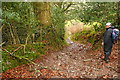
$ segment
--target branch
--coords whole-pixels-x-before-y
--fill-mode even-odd
[[[12,25],[9,24],[10,28],[11,38],[12,36],[14,44],[16,44],[16,40],[12,29]]]
[[[12,52],[12,54],[21,48],[23,45],[19,47]]]
[[[62,2],[56,2],[58,3],[54,3],[54,4],[56,7],[60,7],[61,9]]]
[[[62,11],[64,12],[73,4],[71,3]]]
[[[64,9],[63,12],[67,11],[68,9],[69,7],[70,9],[71,5],[75,5],[77,4],[70,3],[65,9],[63,8]]]
[[[31,63],[35,65],[37,64],[27,58],[22,56],[14,55],[13,54],[14,52],[18,50],[21,46],[19,47],[12,52],[12,53],[7,50],[3,48],[1,49],[7,52],[7,54],[8,52],[10,56],[17,58],[21,60],[22,59],[26,60]]]
[[[0,45],[1,46],[6,43],[4,42],[3,41]]]
[[[0,29],[0,33],[1,32],[3,27],[4,27],[5,24],[3,24]]]

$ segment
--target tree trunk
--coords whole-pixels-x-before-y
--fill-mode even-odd
[[[51,24],[51,16],[50,7],[50,3],[48,2],[34,2],[33,4],[35,8],[35,12],[37,15],[37,17],[42,25],[45,26],[50,26]]]

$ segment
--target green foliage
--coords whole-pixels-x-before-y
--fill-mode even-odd
[[[21,58],[28,58],[29,60],[33,60],[39,56],[37,55],[43,54],[47,53],[45,52],[52,49],[53,50],[61,49],[65,43],[64,37],[65,33],[64,27],[65,25],[65,21],[70,21],[68,20],[77,19],[81,21],[79,22],[83,22],[87,24],[90,23],[94,29],[95,30],[85,30],[80,33],[77,33],[73,35],[73,39],[76,40],[86,43],[89,42],[94,46],[99,45],[101,41],[103,32],[100,32],[104,30],[104,26],[106,22],[111,22],[115,24],[116,24],[116,18],[117,18],[116,14],[117,6],[116,8],[116,3],[103,3],[105,2],[100,3],[96,2],[92,3],[86,2],[88,3],[75,3],[71,2],[61,3],[50,3],[51,5],[50,10],[51,8],[51,15],[50,15],[52,22],[51,26],[44,26],[39,23],[40,21],[36,18],[38,17],[35,13],[34,8],[32,3],[26,2],[28,3],[22,2],[3,2],[2,5],[2,10],[0,8],[0,13],[2,12],[2,19],[0,19],[0,23],[1,21],[5,26],[3,29],[3,41],[6,42],[6,46],[5,47],[9,52],[13,52],[16,48],[20,46],[20,45],[14,45],[10,46],[7,44],[13,44],[12,40],[12,33],[13,33],[13,36],[21,42],[19,44],[27,45],[26,46],[25,50],[23,47],[13,54],[22,59],[19,59],[14,58],[7,53],[3,51],[2,53],[3,55],[3,71],[4,71],[11,68],[21,64],[27,63],[28,62],[24,60]],[[32,39],[33,37],[34,34],[35,40]],[[36,34],[40,35],[36,37]],[[11,28],[11,32],[12,32],[11,34],[10,31]],[[92,23],[96,22],[95,23],[95,24]],[[28,37],[28,41],[27,39]]]
[[[44,45],[53,47],[57,49],[62,48],[62,47],[65,43],[64,42],[64,32],[62,35],[62,31],[58,30],[61,29],[59,27],[55,27],[51,26],[52,27],[42,27],[40,30],[40,34],[41,38],[40,36],[37,40],[37,43],[39,41],[43,43]],[[60,32],[61,32],[61,33],[60,34]]]
[[[80,20],[80,21],[88,24],[89,23],[98,22],[102,24],[103,25],[104,25],[108,22],[110,22],[114,25],[117,25],[117,21],[118,23],[117,18],[118,18],[117,14],[119,14],[118,12],[119,8],[117,7],[117,3],[115,2],[87,2],[83,3],[72,3],[72,4],[68,10],[67,9],[66,14],[69,16],[69,20],[71,17],[72,19],[76,19]]]
[[[76,41],[80,41],[78,42],[86,44],[89,43],[91,43],[93,47],[93,49],[97,49],[101,47],[102,38],[103,36],[103,32],[101,31],[97,32],[90,30],[89,31],[85,30],[79,33],[75,33],[77,34],[72,35],[72,39]]]
[[[17,33],[20,41],[20,43],[25,43],[27,37],[29,34],[31,38],[32,34],[33,34],[37,33],[40,34],[39,40],[41,41],[47,38],[43,36],[46,36],[43,34],[45,34],[51,37],[52,38],[48,38],[47,40],[49,40],[48,42],[52,43],[57,42],[58,44],[59,40],[61,42],[63,42],[64,30],[64,24],[65,18],[64,13],[61,13],[62,9],[61,9],[57,7],[53,7],[51,4],[52,8],[51,7],[52,11],[52,16],[51,14],[52,18],[52,27],[49,26],[49,27],[42,26],[43,27],[39,29],[38,27],[42,25],[40,24],[39,23],[39,22],[37,18],[35,17],[37,17],[34,12],[34,9],[32,3],[27,3],[29,2],[25,3],[23,2],[17,3],[17,2],[15,3],[11,2],[9,3],[5,2],[1,5],[3,6],[2,8],[3,10],[2,19],[5,20],[3,21],[12,25],[16,28],[16,35]],[[7,34],[6,34],[3,32],[4,37],[2,38],[4,39],[8,37]],[[8,26],[7,23],[6,26]],[[30,40],[32,39],[30,38],[29,38]],[[52,39],[56,39],[54,40],[52,40]],[[49,39],[51,39],[50,41]],[[39,32],[41,33],[38,33]],[[54,37],[56,38],[53,38]]]
[[[93,22],[92,25],[93,26],[95,31],[97,32],[102,30],[103,29],[102,24],[97,22]]]
[[[2,20],[1,20],[4,25],[5,23],[5,26],[3,30],[3,39],[6,44],[4,47],[6,49],[10,52],[12,52],[17,48],[21,45],[26,45],[25,48],[23,47],[16,51],[17,52],[12,53],[19,58],[12,57],[9,53],[3,51],[2,53],[3,59],[2,65],[3,67],[3,71],[10,69],[19,65],[28,63],[28,61],[22,58],[26,58],[30,60],[31,61],[37,58],[41,55],[46,53],[47,51],[52,50],[54,51],[60,49],[65,45],[64,36],[64,24],[65,18],[64,13],[59,12],[62,11],[57,8],[59,7],[52,7],[52,11],[50,12],[54,13],[50,16],[52,16],[52,21],[53,21],[51,26],[43,26],[41,25],[36,17],[37,17],[34,12],[34,9],[32,3],[26,3],[22,2],[16,3],[18,2],[12,3],[14,2],[9,3],[5,2],[1,5],[3,6],[2,9],[3,10],[2,15]],[[10,43],[11,35],[8,29],[10,28],[10,25],[14,27],[15,27],[16,31],[15,33],[13,29],[11,30],[14,32],[12,33],[17,35],[19,40],[20,40],[20,45],[19,44],[15,44],[11,43],[11,45],[7,45]],[[35,40],[31,39],[33,38],[33,33],[35,36]],[[38,34],[39,36],[35,35]],[[9,34],[10,36],[7,35]],[[27,39],[28,37],[28,41]],[[27,40],[27,44],[26,42]],[[41,26],[43,27],[40,27]]]
[[[38,24],[38,19],[37,21],[35,14],[34,16],[34,11],[33,7],[31,3],[19,2],[20,3],[16,2],[3,2],[2,5],[2,20],[1,20],[3,24],[7,25],[5,26],[10,26],[7,24],[9,24],[15,27],[17,32],[16,31],[16,35],[17,33],[20,41],[20,43],[25,43],[25,39],[29,33],[30,34],[35,33],[35,29]],[[2,38],[7,38],[8,36],[3,32],[4,37]]]
[[[65,32],[64,28],[65,26],[65,20],[69,18],[68,17],[65,13],[66,12],[63,12],[64,9],[59,6],[54,6],[56,5],[52,6],[52,21],[53,25],[52,23],[53,27],[53,31],[52,31],[55,36],[52,36],[57,40],[55,40],[58,45],[59,43],[59,46],[65,44],[64,38]]]
[[[6,47],[3,47],[7,49],[6,50],[10,52],[10,53],[4,51],[2,51],[2,60],[3,58],[2,65],[2,70],[5,71],[11,68],[13,68],[19,65],[28,63],[28,61],[21,58],[26,58],[30,60],[31,61],[39,57],[43,54],[45,54],[45,52],[44,45],[41,43],[36,43],[32,44],[26,45],[26,47],[24,50],[24,46],[19,49],[15,52],[14,51],[13,55],[12,57],[10,54],[11,53],[16,49],[20,46],[22,45],[10,45]],[[13,57],[13,56],[17,56],[19,58]],[[25,52],[23,51],[25,50]]]
[[[118,22],[117,19],[118,18],[117,14],[118,14],[117,12],[119,8],[117,7],[117,3],[113,2],[100,2],[102,3],[98,2],[88,2],[84,3],[77,3],[76,5],[78,9],[75,11],[73,8],[74,12],[73,11],[74,15],[78,16],[80,16],[76,18],[80,20],[80,21],[85,23],[86,24],[87,24],[91,23],[89,24],[93,26],[90,27],[94,27],[94,30],[91,31],[86,29],[86,30],[83,31],[79,33],[74,34],[73,36],[73,40],[76,40],[82,42],[90,42],[93,46],[93,48],[97,48],[101,46],[101,43],[105,27],[105,25],[107,22],[111,22],[113,26],[114,25],[119,26],[117,22]],[[72,10],[71,11],[72,13]]]
[[[3,18],[8,18],[7,19],[7,20],[11,20],[12,22],[12,20],[16,22],[19,22],[20,21],[20,17],[18,13],[17,12],[13,12],[3,11]],[[6,20],[5,22],[7,22]],[[4,16],[5,16],[6,17],[4,17]],[[4,19],[4,20],[5,20],[6,19]]]
[[[101,3],[97,2],[91,3],[93,2],[86,2],[88,3],[83,4],[85,3],[81,3],[81,7],[82,7],[79,12],[80,16],[79,16],[82,21],[87,22],[99,22],[103,24],[107,23],[105,22],[110,22],[115,23],[116,21],[117,15],[116,17],[117,6],[115,5],[118,5],[114,2],[109,3],[111,2],[103,2]]]

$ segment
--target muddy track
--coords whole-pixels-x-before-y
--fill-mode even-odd
[[[36,65],[28,64],[19,66],[15,68],[9,70],[4,73],[3,74],[3,78],[118,78],[118,53],[116,52],[117,50],[117,46],[114,46],[112,54],[110,58],[111,59],[109,63],[107,64],[102,60],[103,56],[103,54],[102,50],[100,51],[95,51],[91,50],[91,46],[88,44],[86,45],[77,43],[73,42],[75,43],[72,43],[67,47],[60,51],[51,53],[49,53],[48,57],[47,55],[42,58],[42,60],[40,59],[38,59],[35,61]]]

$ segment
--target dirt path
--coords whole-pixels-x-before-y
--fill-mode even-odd
[[[19,66],[15,68],[9,70],[4,73],[3,74],[3,78],[117,78],[119,72],[117,66],[118,68],[118,56],[117,58],[118,53],[116,52],[117,50],[117,46],[114,46],[112,54],[110,58],[110,62],[107,64],[102,60],[103,56],[102,50],[100,51],[95,51],[91,50],[91,46],[89,44],[87,45],[76,43],[72,43],[67,47],[60,51],[52,53],[50,53],[42,57],[42,59],[36,59],[35,62],[38,65],[28,64]]]

